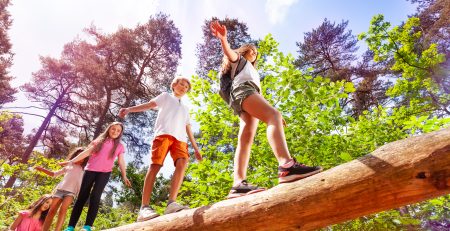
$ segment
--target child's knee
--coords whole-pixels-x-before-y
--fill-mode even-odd
[[[270,112],[270,117],[273,122],[278,123],[282,123],[282,115],[277,109],[273,108]]]
[[[186,167],[188,163],[188,159],[184,158],[178,158],[175,162],[175,166],[178,167]]]
[[[256,129],[250,128],[246,129],[243,129],[241,134],[240,137],[241,140],[247,140],[245,141],[253,140],[253,139],[256,134]]]
[[[162,166],[163,165],[155,164],[151,164],[147,171],[147,176],[154,175],[155,177],[160,170]]]

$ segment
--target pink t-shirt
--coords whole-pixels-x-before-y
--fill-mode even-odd
[[[96,153],[92,153],[85,168],[85,170],[91,171],[102,172],[111,172],[114,165],[114,162],[116,158],[120,155],[124,153],[124,147],[122,143],[119,143],[112,159],[109,157],[111,149],[113,148],[114,144],[112,139],[107,139],[104,143],[100,151]],[[97,141],[93,141],[90,145],[95,145]]]
[[[30,211],[26,211],[20,211],[18,215],[22,217],[22,220],[20,224],[16,227],[15,231],[40,231],[42,230],[42,226],[43,224],[38,219],[30,217]]]

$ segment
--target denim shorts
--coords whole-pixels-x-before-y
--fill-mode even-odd
[[[253,94],[259,94],[260,92],[259,88],[254,82],[250,81],[246,81],[242,83],[241,83],[236,86],[233,85],[231,90],[230,97],[230,105],[235,114],[239,115],[243,112],[242,105],[243,101],[249,96]]]
[[[67,191],[59,189],[57,189],[55,193],[51,196],[53,197],[56,198],[63,198],[69,196],[71,196],[75,198],[75,194],[72,192]]]

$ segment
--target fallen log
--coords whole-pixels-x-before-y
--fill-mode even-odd
[[[291,183],[279,185],[269,190],[251,195],[219,202],[214,204],[159,217],[149,221],[131,224],[115,228],[109,231],[152,230],[284,230],[312,230],[353,219],[366,215],[399,207],[450,193],[450,128],[390,143],[379,148],[372,153],[360,158],[299,181]]]

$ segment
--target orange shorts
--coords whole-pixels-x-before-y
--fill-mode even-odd
[[[170,135],[161,135],[156,137],[153,141],[152,147],[151,164],[163,165],[165,159],[169,150],[175,166],[176,159],[183,158],[189,159],[188,148],[188,144],[184,142],[179,141],[174,137]]]

